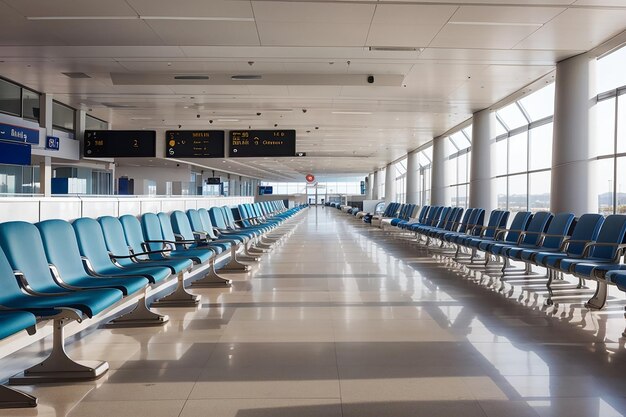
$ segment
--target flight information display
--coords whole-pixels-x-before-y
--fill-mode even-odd
[[[189,130],[166,131],[166,157],[173,158],[225,158],[225,132],[222,130],[199,130],[197,131]]]
[[[84,138],[84,151],[83,153],[85,157],[156,157],[156,132],[148,130],[86,130]]]
[[[272,157],[295,156],[296,144],[296,130],[232,130],[229,136],[229,157]]]

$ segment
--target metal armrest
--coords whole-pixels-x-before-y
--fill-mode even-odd
[[[518,230],[502,228],[499,228],[496,233],[494,237],[495,240],[499,240],[498,239],[501,235],[505,233],[516,232],[520,233],[520,234],[524,232],[523,230]]]
[[[600,242],[588,242],[585,246],[583,250],[582,257],[587,257],[592,247],[602,246],[607,247],[616,247],[616,253],[614,257],[614,260],[618,259],[621,255],[621,253],[626,246],[626,244],[622,243]]]
[[[26,294],[30,296],[45,297],[50,297],[56,295],[49,293],[42,293],[35,290],[30,286],[25,276],[22,272],[18,270],[14,270],[13,273],[17,280],[21,290]]]

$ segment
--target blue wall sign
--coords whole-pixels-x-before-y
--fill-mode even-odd
[[[49,136],[47,136],[45,146],[46,149],[53,150],[59,150],[59,137]]]
[[[28,143],[33,144],[39,144],[39,130],[26,128],[3,123],[0,123],[0,139],[5,140]]]
[[[31,165],[31,144],[0,141],[0,164],[23,165]]]

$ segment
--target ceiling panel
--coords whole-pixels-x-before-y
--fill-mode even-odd
[[[262,46],[364,46],[366,42],[369,27],[369,23],[331,23],[309,22],[289,22],[257,21],[257,26]]]
[[[137,14],[128,4],[125,0],[82,0],[78,1],[74,0],[56,0],[52,1],[44,0],[2,0],[24,16],[32,17],[71,16],[137,16]]]
[[[255,24],[251,22],[209,21],[148,20],[147,23],[165,43],[167,45],[184,45],[188,46],[199,45],[222,45],[226,46],[249,45],[259,45],[259,40]]]
[[[231,73],[235,74],[242,73],[271,73],[284,72],[283,64],[279,62],[256,62],[251,66],[245,61],[223,61],[193,60],[182,60],[175,58],[173,59],[149,60],[131,60],[123,59],[119,60],[119,64],[129,71],[138,72],[197,72],[220,73]]]
[[[142,16],[171,16],[194,17],[213,17],[236,18],[252,18],[253,14],[250,2],[246,1],[218,0],[196,0],[174,1],[136,0],[127,0],[130,5]]]
[[[514,63],[530,65],[554,65],[559,61],[584,52],[579,50],[571,51],[531,50],[509,50],[487,49],[468,49],[446,48],[426,48],[420,55],[420,61],[434,61],[438,62],[453,61],[458,61],[470,63],[498,64],[507,63]]]
[[[433,47],[456,48],[482,48],[509,49],[538,29],[536,26],[494,25],[464,24],[447,24],[438,34],[429,46]]]
[[[482,22],[505,23],[519,23],[542,24],[547,22],[559,14],[566,10],[566,8],[546,7],[515,7],[507,6],[503,7],[483,6],[461,6],[450,20],[451,22]]]
[[[61,20],[49,20],[45,21],[37,21],[37,27],[61,39],[68,45],[104,45],[108,46],[121,45],[163,45],[163,41],[154,33],[146,23],[140,20],[74,20],[70,22]]]
[[[252,1],[256,21],[286,22],[335,23],[341,24],[370,23],[376,6],[372,4],[319,3],[315,2],[285,2],[263,1]]]
[[[573,8],[567,10],[538,30],[526,39],[515,46],[516,49],[542,49],[565,50],[588,50],[626,29],[625,25],[626,19],[626,10]]]

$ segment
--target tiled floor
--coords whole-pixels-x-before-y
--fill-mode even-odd
[[[626,349],[620,336],[626,322],[623,317],[624,296],[615,291],[606,310],[592,313],[581,307],[590,291],[561,291],[555,306],[545,306],[543,279],[514,279],[514,291],[497,292],[475,282],[477,277],[433,258],[432,254],[363,225],[333,209],[312,208],[302,216],[296,228],[248,274],[231,275],[236,281],[232,289],[193,290],[204,297],[199,309],[166,309],[172,321],[162,328],[96,330],[73,342],[67,350],[76,358],[108,360],[112,370],[98,382],[24,388],[40,398],[38,410],[0,410],[0,416],[41,416],[260,417],[275,416],[366,417],[370,416],[515,417],[540,416],[595,417],[622,416],[626,411]],[[38,352],[38,345],[24,351]]]

